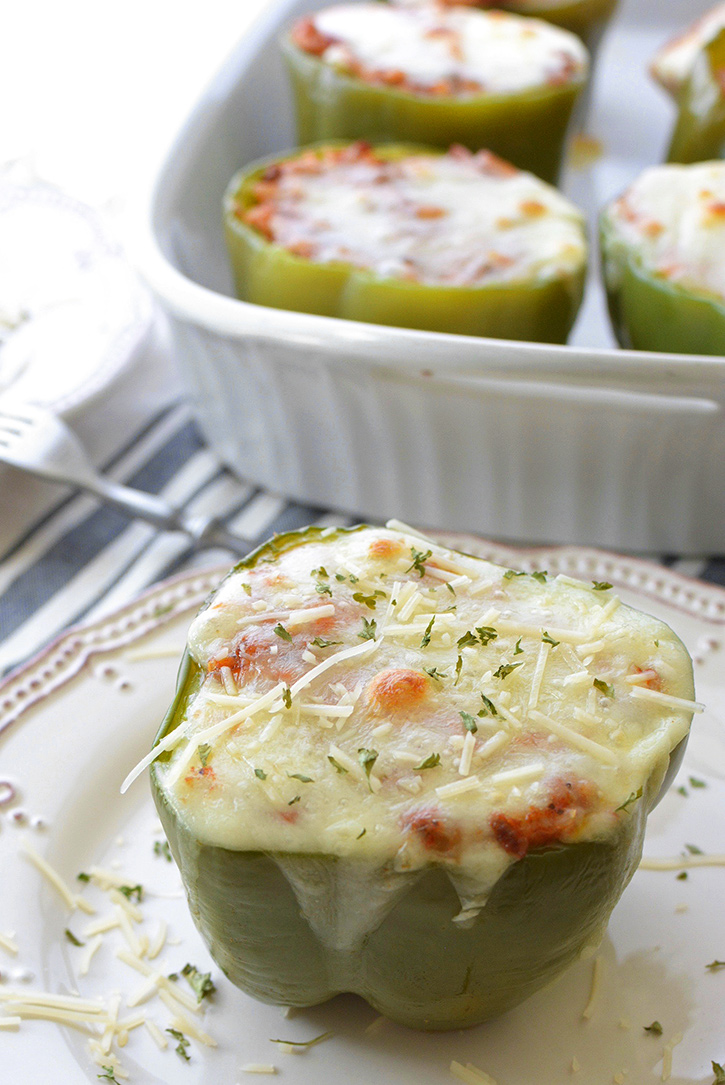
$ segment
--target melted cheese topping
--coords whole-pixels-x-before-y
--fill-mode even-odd
[[[558,84],[585,78],[588,67],[588,52],[577,37],[549,24],[498,11],[490,12],[426,5],[408,9],[377,3],[339,4],[316,13],[307,20],[322,38],[310,49],[331,65],[375,81],[399,86],[403,75],[407,89],[423,92],[448,83],[453,93],[476,93],[509,94],[548,84]],[[304,49],[303,40],[293,36]]]
[[[604,838],[616,831],[644,789],[646,802],[656,794],[674,747],[686,734],[694,709],[691,666],[683,645],[665,624],[617,603],[612,593],[506,570],[391,529],[329,530],[231,575],[191,626],[188,649],[205,676],[176,734],[172,755],[155,766],[159,781],[175,811],[200,841],[225,847],[275,853],[314,927],[321,853],[353,861],[329,871],[335,894],[362,892],[370,905],[363,916],[357,907],[338,910],[345,927],[324,936],[339,947],[354,945],[405,889],[406,875],[432,862],[444,864],[462,899],[462,923],[473,916],[505,868],[533,846]],[[322,599],[335,612],[292,630],[288,615],[318,608]],[[597,639],[604,645],[593,660],[582,661],[573,646]],[[220,675],[225,666],[234,676],[240,693],[228,696]],[[637,673],[650,675],[648,687],[627,681]],[[635,697],[649,687],[664,696]]]
[[[418,154],[392,159],[384,159],[359,143],[346,149],[306,154],[274,167],[274,178],[263,177],[257,188],[261,202],[237,212],[243,220],[289,251],[322,264],[339,261],[372,270],[375,274],[433,285],[467,286],[535,280],[544,281],[578,271],[587,259],[587,244],[582,214],[554,188],[482,151],[475,155],[459,147],[444,155]]]
[[[665,165],[647,170],[607,211],[607,219],[615,228],[617,240],[635,252],[638,260],[647,271],[690,290],[725,299],[725,164],[718,161],[687,166]]]
[[[677,94],[682,84],[691,75],[699,53],[725,26],[725,3],[719,3],[684,32],[666,45],[656,54],[651,64],[651,73],[671,94]]]

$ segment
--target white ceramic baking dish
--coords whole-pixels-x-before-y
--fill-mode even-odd
[[[279,33],[300,12],[323,5],[319,0],[280,0],[236,48],[178,136],[152,189],[141,268],[170,316],[179,356],[204,435],[227,463],[249,480],[299,500],[377,520],[393,515],[427,526],[529,541],[592,543],[627,550],[720,551],[725,543],[725,360],[614,350],[596,271],[570,347],[508,342],[362,324],[256,306],[234,299],[221,228],[220,198],[231,176],[242,164],[293,145],[291,99],[276,43]],[[648,164],[661,159],[672,120],[672,106],[648,78],[645,65],[656,47],[707,7],[710,0],[624,0],[600,54],[588,130],[603,141],[603,155],[588,168],[568,171],[564,187],[595,221],[597,209]]]

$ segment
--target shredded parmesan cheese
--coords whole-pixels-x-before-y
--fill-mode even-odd
[[[544,675],[552,645],[547,642],[542,642],[540,646],[529,695],[528,704],[529,709],[536,708],[539,700],[539,696]]]
[[[663,1061],[661,1079],[664,1082],[668,1081],[671,1075],[672,1069],[672,1054],[674,1047],[681,1043],[683,1039],[683,1034],[679,1033],[673,1036],[665,1046],[663,1054]]]
[[[83,976],[87,975],[90,967],[91,960],[102,944],[102,938],[100,934],[96,934],[83,948],[83,951],[79,958],[78,969],[80,975]]]
[[[590,994],[587,1004],[582,1013],[582,1018],[586,1020],[591,1019],[594,1013],[597,999],[600,990],[603,966],[603,961],[601,956],[597,956],[594,960],[593,964],[592,979]]]
[[[699,713],[705,711],[705,706],[700,703],[669,695],[653,689],[636,686],[631,691],[631,697],[644,700],[649,700],[657,703],[675,708],[680,708],[692,712]]]
[[[13,956],[19,952],[19,947],[12,935],[0,933],[0,947]]]
[[[488,1074],[469,1063],[464,1066],[454,1060],[450,1065],[450,1070],[452,1075],[468,1085],[496,1085],[495,1080]]]
[[[441,799],[456,798],[467,793],[467,792],[476,790],[481,787],[481,780],[476,776],[468,776],[465,778],[436,788],[436,793]]]
[[[62,898],[69,910],[79,909],[89,914],[94,914],[95,910],[81,895],[74,894],[60,875],[45,859],[40,856],[28,842],[24,840],[23,847],[24,854],[45,877]]]
[[[619,759],[616,753],[567,727],[534,709],[528,714],[532,720],[566,741],[573,746],[580,749],[606,764],[613,765],[618,764]]]
[[[690,855],[673,858],[643,858],[639,865],[640,869],[655,871],[670,871],[684,869],[692,867],[725,867],[725,854],[690,854]]]

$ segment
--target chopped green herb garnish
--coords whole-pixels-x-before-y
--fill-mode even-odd
[[[284,640],[288,642],[292,642],[292,637],[288,631],[284,627],[280,622],[274,627],[273,631],[277,636]]]
[[[462,711],[460,713],[465,729],[470,732],[476,734],[478,727],[473,716],[466,712]]]
[[[361,832],[357,835],[356,840],[358,840],[362,838],[366,833],[366,828],[363,828]]]
[[[362,619],[363,627],[362,631],[358,635],[358,639],[369,640],[374,640],[376,636],[376,623],[375,619],[368,620],[363,617]]]
[[[677,874],[676,879],[679,880],[687,880],[688,878],[688,872],[686,871],[681,871],[681,872]]]
[[[547,643],[554,647],[559,646],[560,642],[551,637],[545,629],[542,635],[542,642]]]
[[[289,806],[291,806],[297,803],[301,800],[301,796],[300,795],[296,795],[286,804]]]
[[[433,627],[435,620],[435,614],[431,619],[427,626],[422,638],[420,647],[423,648],[427,647],[431,639],[431,635]]]
[[[66,928],[64,932],[66,939],[73,945],[77,947],[81,947],[85,945],[85,943],[79,940],[73,933],[70,929]]]
[[[288,777],[296,779],[304,783],[314,782],[313,778],[300,773],[292,773],[294,774],[287,773]]]
[[[349,770],[343,766],[332,756],[328,754],[328,760],[339,774],[347,774]]]
[[[480,695],[484,708],[479,712],[479,716],[483,715],[484,716],[490,713],[493,717],[498,715],[496,708],[492,701],[482,693]]]
[[[366,596],[361,592],[357,592],[352,595],[353,600],[371,609],[375,609],[377,604],[378,598],[386,598],[385,593],[377,589],[374,593]]]
[[[538,582],[544,584],[547,580],[547,571],[534,571],[529,575]]]
[[[520,646],[522,637],[519,637],[517,641],[513,651],[513,655],[523,654],[523,650]]]
[[[523,665],[523,663],[516,663],[512,664],[502,664],[494,673],[493,677],[503,680],[517,668]]]
[[[440,755],[437,753],[433,753],[426,758],[422,763],[413,770],[417,772],[437,767],[440,765]]]
[[[118,1080],[116,1077],[112,1066],[102,1066],[103,1073],[97,1074],[97,1078],[115,1083],[119,1085]]]
[[[687,789],[683,786],[679,786],[676,790],[677,790],[677,793],[684,797],[687,797],[688,795]]]
[[[84,872],[79,872],[76,877],[76,881],[77,880],[83,883],[90,883],[91,879],[90,875]]]
[[[211,973],[202,973],[193,965],[188,963],[182,968],[181,973],[187,980],[196,995],[198,1003],[201,1003],[202,999],[213,994],[216,989],[211,977]]]
[[[715,1075],[712,1085],[724,1085],[725,1081],[725,1069],[722,1065],[712,1061],[711,1063],[713,1072]]]
[[[616,808],[615,812],[623,811],[625,810],[642,796],[643,792],[641,786],[636,792],[632,792],[624,802],[620,806]]]
[[[331,597],[333,595],[331,587],[329,584],[321,583],[316,584],[316,592],[322,595],[325,594]]]
[[[434,680],[438,682],[442,682],[445,677],[447,677],[446,672],[440,671],[435,667],[428,668],[424,667],[423,670]]]
[[[257,778],[261,780],[267,780],[267,773],[260,768],[255,768],[254,773]]]
[[[593,590],[598,591],[605,591],[609,590],[614,586],[610,583],[605,581],[593,581]]]
[[[322,565],[318,568],[311,569],[311,576],[329,578],[329,575],[326,569]]]
[[[167,1028],[166,1031],[178,1042],[175,1050],[180,1057],[186,1061],[190,1061],[190,1057],[188,1053],[189,1041],[180,1030],[172,1028]]]
[[[119,892],[121,893],[129,900],[135,897],[138,904],[143,900],[143,887],[140,883],[134,886],[124,885],[118,887]]]
[[[251,596],[252,592],[251,586],[247,583],[242,583],[241,586],[244,592],[249,596]]]
[[[158,856],[162,857],[169,862],[173,861],[168,841],[164,840],[165,841],[155,841],[153,845],[153,853]]]
[[[270,1042],[281,1044],[285,1044],[292,1047],[309,1048],[330,1038],[334,1034],[331,1032],[326,1032],[308,1041],[293,1041],[275,1038],[270,1040]]]
[[[353,574],[350,574],[348,578],[350,583],[354,584],[358,583],[359,579],[358,577]]]
[[[693,789],[699,789],[706,788],[707,784],[705,781],[692,776],[689,776],[688,780],[690,785]]]
[[[445,583],[445,587],[449,592],[455,596],[456,594],[455,590],[452,585],[448,582],[443,582]]]
[[[705,966],[708,971],[714,972],[719,970],[725,968],[725,961],[721,961],[716,959],[711,962]]]
[[[454,685],[457,685],[459,679],[461,674],[463,663],[463,657],[459,654],[456,661],[455,668],[455,676]]]
[[[520,577],[526,575],[523,571],[516,571],[512,569],[508,569],[503,575],[503,579],[508,580],[516,577]]]
[[[685,844],[686,851],[692,855],[704,855],[703,851],[698,846],[691,844]]]
[[[339,582],[344,582],[347,578],[346,576],[340,573],[336,573],[335,575],[335,579]]]
[[[601,692],[607,697],[614,698],[615,694],[613,685],[601,679],[593,679],[593,686]]]
[[[649,1026],[643,1026],[645,1031],[653,1035],[660,1036],[663,1034],[663,1028],[659,1021],[654,1020]]]
[[[371,771],[378,757],[378,752],[372,749],[362,748],[358,748],[358,758],[359,762],[363,768],[369,781]]]
[[[323,649],[331,646],[338,645],[342,643],[341,641],[329,640],[318,636],[313,639],[311,643],[312,645]]]
[[[210,744],[205,743],[198,747],[198,752],[202,767],[206,767],[210,753],[212,748]]]
[[[459,650],[467,646],[475,646],[478,642],[476,635],[472,631],[468,631],[461,637],[457,640],[457,646]]]
[[[411,554],[413,562],[406,571],[406,573],[415,570],[421,578],[425,575],[425,563],[432,555],[432,550],[423,551],[419,551],[411,547]]]
[[[282,694],[282,699],[286,709],[290,709],[292,705],[292,698],[291,691],[289,687],[284,687]]]
[[[476,631],[483,647],[487,646],[490,642],[498,637],[497,631],[492,627],[485,627],[476,627]]]
[[[659,640],[657,639],[654,640],[654,645],[659,648],[660,644]]]

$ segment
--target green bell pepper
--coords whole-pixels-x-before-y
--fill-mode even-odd
[[[677,97],[678,115],[667,158],[668,162],[686,164],[722,158],[725,147],[725,30],[721,30],[700,52],[690,74],[679,89]]]
[[[255,205],[254,187],[270,165],[287,159],[273,158],[247,166],[232,179],[224,198],[224,225],[237,296],[246,301],[266,306],[378,324],[458,334],[550,343],[564,343],[577,316],[583,294],[586,272],[585,259],[575,272],[545,281],[526,281],[466,287],[428,284],[382,276],[343,262],[318,263],[297,255],[267,240],[261,233],[243,221],[239,213]],[[374,152],[384,158],[395,158],[422,149],[403,146],[376,147]],[[328,144],[313,149],[323,152]]]
[[[615,335],[621,346],[637,350],[684,354],[725,355],[725,301],[666,280],[644,267],[638,253],[622,240],[605,209],[600,219],[600,236],[603,268],[610,316]]]
[[[561,169],[564,146],[572,110],[586,83],[586,75],[561,85],[547,85],[515,93],[487,94],[454,97],[419,94],[393,87],[375,85],[342,72],[298,47],[288,35],[281,41],[292,83],[296,110],[298,143],[306,144],[324,140],[365,140],[372,143],[410,142],[446,150],[456,142],[473,151],[485,149],[553,184]]]
[[[461,906],[443,863],[433,858],[425,868],[400,875],[372,861],[319,853],[299,854],[228,849],[196,838],[168,798],[158,768],[171,754],[163,752],[151,766],[152,795],[186,888],[192,916],[218,964],[233,983],[262,1001],[294,1006],[314,1005],[344,991],[360,994],[379,1012],[406,1026],[434,1030],[468,1027],[518,1004],[598,943],[614,905],[639,863],[647,814],[670,783],[680,763],[685,739],[672,751],[663,782],[661,768],[645,781],[641,795],[631,797],[606,839],[536,847],[510,865],[494,887],[485,907],[467,923],[452,922]],[[406,881],[396,900],[354,949],[319,937],[315,916],[332,910],[343,923],[357,916],[372,878],[403,877]],[[186,653],[181,669],[176,696],[157,736],[157,742],[184,721],[204,674]],[[322,537],[322,529],[312,528],[276,537],[238,563],[236,570],[274,563],[282,552]],[[312,905],[306,909],[291,886],[303,879],[313,887]],[[327,541],[360,529],[355,527],[324,535]]]

